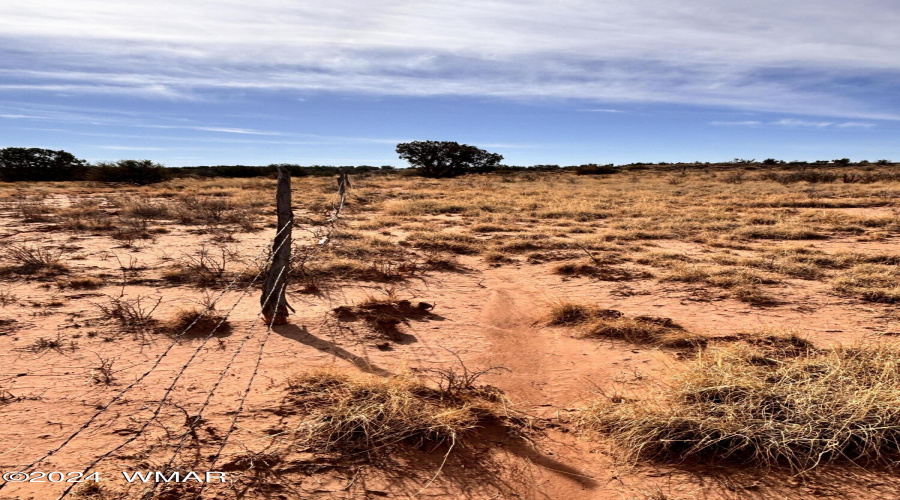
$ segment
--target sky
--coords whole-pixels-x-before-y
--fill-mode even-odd
[[[900,159],[900,2],[893,0],[460,0],[441,2],[397,0],[158,0],[142,2],[99,0],[45,0],[30,2],[0,2],[0,146],[63,149],[87,160],[150,159],[169,166],[292,163],[307,165],[404,165],[394,150],[397,143],[415,140],[455,140],[502,154],[509,165],[706,161],[776,158],[785,160]]]

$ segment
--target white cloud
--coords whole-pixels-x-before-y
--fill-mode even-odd
[[[756,127],[765,126],[788,127],[827,128],[831,127],[844,128],[871,128],[876,125],[873,123],[852,121],[848,122],[820,121],[805,120],[801,119],[786,118],[775,121],[765,122],[756,120],[740,121],[711,121],[710,124],[716,126],[743,126]]]
[[[840,123],[835,126],[843,128],[871,128],[876,125],[872,123],[860,122],[843,122],[845,123]]]
[[[399,95],[456,95],[573,98],[607,102],[642,102],[714,105],[751,110],[870,119],[899,119],[900,109],[885,109],[834,84],[846,75],[873,79],[900,78],[900,40],[894,35],[900,12],[893,0],[786,2],[774,0],[609,0],[601,3],[588,0],[462,0],[442,3],[395,0],[333,0],[328,2],[261,0],[249,4],[241,0],[157,0],[153,2],[111,2],[107,0],[44,0],[0,3],[0,71],[4,80],[0,90],[135,95],[157,99],[182,99],[235,91],[280,91],[294,94],[327,91]]]
[[[714,121],[710,122],[711,125],[718,126],[758,126],[763,125],[763,122],[754,120],[748,120],[746,121]]]
[[[790,127],[805,127],[822,128],[834,125],[834,121],[814,121],[795,119],[782,119],[771,123],[774,125]]]

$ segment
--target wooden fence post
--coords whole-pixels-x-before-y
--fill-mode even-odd
[[[269,268],[265,277],[261,299],[262,312],[268,325],[282,325],[287,323],[288,310],[292,308],[286,302],[285,293],[288,278],[291,250],[291,236],[292,229],[293,217],[291,206],[291,187],[290,172],[281,166],[277,166],[278,174],[276,198],[277,214],[277,230],[273,245],[274,254]]]

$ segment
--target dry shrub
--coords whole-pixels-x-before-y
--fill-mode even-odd
[[[605,265],[601,266],[585,263],[565,263],[557,265],[554,269],[554,273],[566,276],[588,276],[603,281],[622,281],[651,278],[652,274],[641,270],[619,268]]]
[[[480,254],[486,263],[494,265],[501,265],[505,263],[513,263],[518,261],[500,252],[489,251],[485,251]]]
[[[136,240],[143,240],[152,238],[149,226],[149,219],[135,216],[120,216],[110,234],[113,239],[123,241],[126,247],[132,246]]]
[[[837,277],[832,284],[834,290],[842,294],[854,296],[867,301],[885,303],[896,303],[900,301],[900,271],[894,266],[874,264],[861,264],[852,267]]]
[[[116,222],[113,217],[103,210],[98,208],[94,200],[87,199],[80,200],[60,213],[57,220],[60,226],[64,229],[72,231],[84,231],[105,232],[115,230],[117,226]]]
[[[236,225],[241,229],[248,232],[257,230],[256,224],[256,217],[248,204],[238,204],[228,199],[196,196],[181,196],[172,207],[171,212],[173,217],[181,223],[187,225],[202,225],[210,229],[223,225]]]
[[[581,331],[581,336],[585,338],[607,338],[623,340],[633,343],[678,348],[703,346],[706,341],[704,337],[686,331],[669,318],[642,315],[634,317],[627,317],[622,312],[612,309],[605,309],[594,306],[567,302],[560,302],[552,307],[548,316],[548,324],[560,326],[577,326]]]
[[[46,222],[52,219],[50,216],[54,214],[55,209],[45,203],[44,199],[40,198],[21,197],[17,200],[15,208],[23,222]]]
[[[301,414],[302,420],[295,430],[299,443],[320,452],[356,453],[365,452],[371,456],[387,454],[399,446],[454,445],[477,428],[492,424],[504,425],[511,430],[523,427],[522,419],[513,412],[501,391],[493,387],[476,385],[471,377],[466,378],[467,384],[450,388],[445,384],[435,387],[408,374],[383,378],[371,376],[352,376],[328,372],[308,372],[289,379],[284,406],[292,413]]]
[[[751,269],[732,267],[699,266],[679,262],[674,265],[669,273],[663,277],[663,281],[676,281],[690,283],[701,283],[729,291],[731,297],[742,302],[760,306],[779,304],[778,300],[764,291],[759,285],[780,283],[778,276],[771,273],[756,271]]]
[[[165,325],[165,331],[172,335],[182,335],[186,337],[207,337],[213,335],[223,336],[228,335],[231,331],[231,326],[226,317],[217,313],[211,309],[203,309],[196,308],[192,309],[179,311],[172,320]]]
[[[162,300],[162,297],[158,297],[155,301],[145,296],[139,296],[130,299],[123,296],[117,297],[109,297],[108,304],[96,304],[105,318],[118,321],[120,325],[129,330],[138,330],[146,328],[153,328],[159,321],[152,316]]]
[[[479,240],[469,235],[465,234],[449,232],[414,232],[408,236],[407,241],[411,243],[417,248],[429,250],[444,251],[456,254],[470,255],[479,253],[480,248],[484,244]]]
[[[571,326],[581,324],[586,322],[593,318],[605,315],[611,315],[617,317],[623,315],[618,311],[607,309],[602,309],[594,306],[562,301],[553,305],[548,314],[548,324],[556,326]]]
[[[585,326],[582,336],[589,338],[606,338],[619,339],[636,344],[647,344],[663,347],[682,348],[703,346],[705,342],[704,337],[687,332],[668,318],[648,316],[626,317],[600,317],[592,319]]]
[[[584,409],[580,418],[583,425],[609,434],[635,457],[671,461],[727,461],[761,467],[786,466],[796,471],[805,471],[834,462],[851,462],[858,465],[895,465],[900,458],[900,349],[897,344],[860,345],[818,351],[790,343],[786,346],[771,345],[764,349],[754,346],[736,345],[704,352],[671,381],[662,385],[662,393],[641,402],[618,397],[601,400]]]
[[[69,270],[62,261],[63,249],[57,249],[55,250],[45,247],[17,244],[6,247],[4,251],[4,256],[6,260],[13,262],[15,267],[7,269],[11,271],[22,274],[31,274],[40,273],[49,275],[62,274]]]
[[[213,286],[221,284],[227,277],[227,269],[231,263],[239,259],[238,251],[223,247],[212,250],[203,246],[192,254],[185,253],[172,267],[163,273],[162,278],[168,282],[180,284],[189,283],[201,286]]]
[[[82,277],[73,277],[62,281],[58,281],[57,284],[61,289],[68,288],[76,290],[91,290],[103,287],[105,285],[105,281],[99,278],[84,276]]]
[[[62,353],[66,350],[75,351],[78,347],[76,342],[72,340],[69,340],[60,333],[57,333],[56,338],[52,338],[40,337],[31,344],[23,349],[28,350],[34,353],[41,353],[45,351],[53,350]]]
[[[801,226],[781,225],[773,225],[771,226],[749,226],[738,229],[733,232],[734,237],[745,239],[758,239],[789,240],[826,239],[828,236],[807,228]]]
[[[119,200],[111,201],[112,204],[121,208],[121,214],[131,218],[148,219],[165,219],[171,217],[169,206],[163,202],[153,201],[144,197],[137,197],[133,196],[124,198]]]

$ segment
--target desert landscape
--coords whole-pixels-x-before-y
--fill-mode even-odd
[[[896,498],[899,485],[893,467],[900,456],[900,349],[898,345],[900,168],[895,164],[811,165],[687,164],[622,167],[610,175],[579,175],[574,171],[511,171],[430,180],[396,171],[353,175],[342,207],[334,176],[294,176],[292,240],[286,299],[292,308],[286,325],[269,325],[260,316],[261,284],[276,232],[274,178],[176,178],[143,186],[95,182],[21,182],[0,184],[0,444],[3,471],[80,471],[101,476],[101,482],[5,482],[0,498],[216,498],[667,499]],[[223,471],[227,482],[127,483],[120,471]]]

